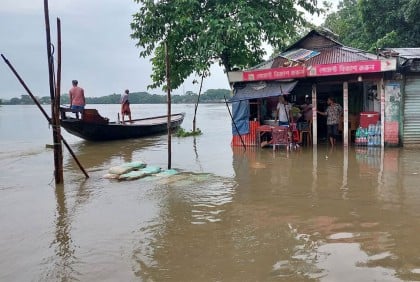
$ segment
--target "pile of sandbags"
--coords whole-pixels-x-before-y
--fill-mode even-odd
[[[162,174],[162,176],[168,176],[176,174],[178,172],[175,170],[166,170],[162,171],[160,167],[156,166],[147,166],[145,162],[140,161],[132,162],[122,164],[117,166],[111,167],[106,175],[103,177],[108,179],[127,180],[133,180],[145,177],[151,175]]]

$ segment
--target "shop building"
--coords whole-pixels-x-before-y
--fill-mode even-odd
[[[400,144],[406,147],[420,145],[420,62],[420,48],[388,48],[380,52],[384,56],[391,56],[397,58],[397,70],[393,76],[394,80],[393,82],[397,87],[401,89],[401,95],[398,99],[390,100],[387,104],[389,112],[398,117],[400,131]]]
[[[416,112],[402,101],[402,90],[410,95],[410,106],[417,103],[417,113],[420,108],[420,96],[414,103],[415,91],[419,85],[419,76],[409,73],[402,75],[397,68],[409,62],[397,55],[398,51],[387,50],[379,54],[373,54],[343,45],[328,34],[314,30],[289,47],[276,57],[247,70],[228,72],[229,80],[233,87],[232,103],[234,124],[232,129],[233,135],[232,145],[241,145],[243,141],[248,146],[258,145],[258,128],[265,124],[273,125],[278,96],[287,95],[289,102],[298,105],[304,102],[306,96],[310,97],[312,102],[311,143],[315,145],[326,141],[326,129],[325,118],[317,114],[317,110],[325,110],[327,97],[333,97],[344,108],[340,130],[341,142],[345,146],[355,143],[357,128],[361,125],[375,125],[376,135],[375,146],[401,146],[401,136],[404,131],[404,141],[417,139],[420,145],[420,133],[409,133],[414,127],[420,129],[420,118],[416,121],[414,116],[403,122],[401,116],[405,109]],[[418,63],[410,63],[413,68]]]

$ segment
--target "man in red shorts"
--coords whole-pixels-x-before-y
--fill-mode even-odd
[[[124,119],[126,115],[128,115],[130,123],[132,122],[131,117],[131,112],[129,102],[129,90],[127,89],[121,97],[121,107],[122,123],[124,123]]]

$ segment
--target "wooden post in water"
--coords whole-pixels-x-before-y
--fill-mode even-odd
[[[51,114],[52,116],[51,121],[53,132],[54,156],[54,163],[55,169],[54,173],[55,177],[56,184],[63,183],[62,147],[61,143],[60,124],[56,122],[59,118],[59,112],[55,110],[56,104],[54,84],[54,64],[51,47],[50,26],[49,19],[48,0],[44,0],[44,9],[45,21],[46,33],[47,53],[49,76],[50,95],[51,103]]]
[[[204,73],[201,77],[201,79],[199,91],[197,99],[195,106],[194,112],[193,123],[193,132],[196,132],[196,116],[199,102],[202,89],[203,81],[204,77]]]
[[[168,169],[171,169],[171,92],[170,75],[170,71],[169,54],[167,42],[165,40],[165,59],[166,69],[167,89],[167,121],[168,141]]]
[[[61,81],[61,22],[59,18],[57,18],[57,63],[56,86],[55,90],[54,109],[54,114],[53,119],[55,119],[56,132],[58,140],[59,140],[58,144],[53,147],[57,152],[59,164],[58,168],[55,168],[61,176],[62,181],[60,183],[64,181],[63,174],[63,151],[62,147],[60,118],[59,113],[60,113]]]
[[[4,61],[16,77],[33,101],[38,108],[47,120],[49,124],[53,124],[51,119],[46,112],[39,103],[31,91],[12,65],[2,53],[1,56]],[[82,166],[81,164],[72,150],[69,145],[63,137],[61,134],[61,139],[65,146],[68,150],[71,155],[76,162],[79,167],[84,174],[86,178],[89,178],[89,176]]]

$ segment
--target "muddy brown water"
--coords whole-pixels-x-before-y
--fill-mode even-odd
[[[64,185],[55,186],[53,179],[53,154],[45,146],[52,139],[51,132],[34,106],[0,106],[0,281],[292,281],[420,281],[420,184],[420,151],[416,149],[337,147],[333,150],[322,144],[315,148],[305,147],[288,153],[284,150],[232,148],[229,116],[223,104],[199,106],[197,123],[204,134],[196,138],[173,138],[172,166],[181,173],[171,177],[151,177],[124,183],[102,178],[110,166],[141,159],[150,164],[166,167],[167,155],[166,136],[156,136],[144,139],[99,143],[87,142],[63,133],[91,177],[86,180],[67,152],[64,157]],[[143,117],[166,113],[163,105],[133,105],[133,111]],[[194,105],[174,105],[173,112],[187,112],[183,128],[191,130]],[[119,110],[118,105],[99,105],[100,112],[112,118]]]

